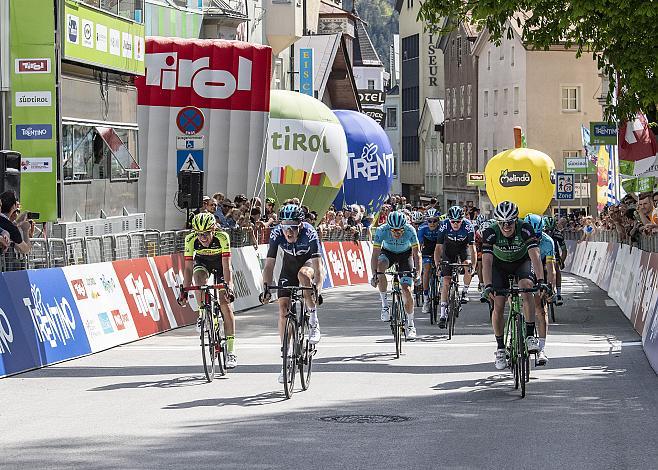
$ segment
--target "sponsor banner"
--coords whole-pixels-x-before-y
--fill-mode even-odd
[[[645,324],[646,326],[643,336],[643,347],[646,355],[653,369],[658,373],[658,303],[656,303],[650,311]]]
[[[340,242],[345,262],[345,266],[349,274],[350,284],[352,285],[369,283],[368,273],[366,267],[368,260],[365,259],[360,242],[353,241],[355,242]]]
[[[41,366],[33,334],[25,334],[33,331],[33,325],[29,315],[16,315],[16,309],[12,302],[5,278],[0,274],[0,377],[13,374]],[[27,276],[22,273],[21,282],[27,283]],[[13,276],[16,280],[19,276]]]
[[[565,241],[567,248],[568,253],[567,258],[565,261],[565,265],[564,272],[571,272],[574,260],[575,253],[577,246],[577,242],[574,240],[567,240]]]
[[[314,60],[312,48],[300,48],[299,53],[299,92],[313,97],[314,93],[313,60]]]
[[[325,253],[324,254],[328,268],[328,272],[332,279],[332,282],[334,287],[350,285],[349,273],[345,266],[346,265],[340,242],[323,242]]]
[[[595,281],[599,287],[607,292],[609,290],[615,263],[616,263],[617,255],[620,246],[616,243],[607,243],[606,249],[602,263],[603,267],[599,274],[599,278]]]
[[[257,252],[251,245],[246,247],[233,248],[231,259],[233,275],[233,285],[235,296],[234,308],[236,311],[251,308],[260,305],[259,296],[262,291],[263,282]]]
[[[143,24],[119,17],[85,5],[74,0],[65,0],[62,31],[63,57],[68,60],[135,75],[143,75],[145,70],[144,53],[144,44],[145,28]]]
[[[648,313],[652,311],[658,297],[658,254],[654,253],[642,252],[639,268],[639,278],[636,293],[633,299],[633,309],[631,317],[631,321],[636,331],[642,336],[644,331]]]
[[[137,330],[114,269],[111,262],[70,266],[62,268],[64,274],[75,299],[92,352],[96,352],[138,339]]]
[[[621,245],[619,250],[612,276],[612,280],[610,286],[609,295],[619,306],[626,317],[630,319],[634,299],[636,292],[639,275],[638,267],[642,251],[636,248],[632,249],[626,245]]]
[[[153,272],[158,274],[159,278],[158,287],[163,286],[160,291],[162,299],[165,299],[164,306],[168,311],[168,317],[173,315],[176,326],[183,326],[195,323],[197,316],[196,310],[197,308],[195,297],[191,296],[188,304],[184,307],[180,306],[177,301],[179,293],[179,287],[183,284],[184,264],[184,256],[179,252],[178,254],[159,256],[149,259]]]
[[[50,157],[29,158],[23,157],[21,160],[21,170],[22,174],[29,173],[53,173],[53,165],[52,158]]]
[[[11,92],[12,140],[11,149],[32,160],[43,163],[43,159],[50,160],[50,167],[58,161],[59,150],[57,135],[57,101],[55,65],[55,18],[52,0],[9,0],[11,57]],[[57,171],[46,171],[42,165],[37,170],[21,172],[21,210],[41,213],[39,222],[56,221],[58,216]]]
[[[169,321],[165,304],[169,307],[168,302],[161,297],[158,286],[159,277],[153,273],[146,258],[117,261],[112,262],[128,305],[139,336],[143,337],[167,330],[175,326]]]
[[[73,295],[61,268],[53,268],[7,273],[3,274],[13,301],[13,315],[20,320],[19,326],[24,330],[28,348],[34,351],[37,366],[42,366],[88,354],[91,350],[83,323]]]
[[[371,267],[372,249],[372,242],[367,241],[360,242],[362,250],[364,257],[366,268],[368,281],[369,283],[371,278],[372,280],[373,274]]]

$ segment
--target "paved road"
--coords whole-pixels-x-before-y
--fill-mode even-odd
[[[571,277],[565,280],[568,303],[559,312],[547,348],[550,358],[548,368],[533,370],[527,398],[521,400],[511,385],[511,374],[497,372],[493,366],[493,340],[485,307],[472,301],[460,318],[457,337],[450,342],[425,319],[418,319],[419,341],[405,344],[405,355],[396,361],[390,353],[395,348],[379,318],[376,293],[368,287],[354,287],[328,292],[321,319],[324,338],[316,360],[311,388],[286,401],[278,383],[279,353],[273,306],[256,309],[238,316],[240,367],[224,379],[208,384],[202,379],[198,341],[192,328],[184,328],[88,357],[0,381],[1,468],[384,468],[510,468],[562,468],[656,468],[658,460],[658,378],[649,366],[631,326],[605,294],[587,281]],[[394,415],[408,418],[408,422],[356,424],[326,422],[320,418],[347,415]]]

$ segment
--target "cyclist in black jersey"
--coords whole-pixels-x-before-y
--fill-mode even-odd
[[[561,271],[564,267],[568,252],[563,232],[556,224],[555,218],[551,216],[547,216],[543,218],[545,231],[554,241],[555,254],[556,288],[555,304],[561,306],[563,303],[561,292]]]
[[[493,303],[492,324],[497,344],[495,355],[495,367],[499,370],[505,369],[507,365],[504,340],[504,308],[507,296],[497,294],[496,290],[508,289],[508,276],[513,276],[517,279],[519,288],[532,288],[535,283],[543,292],[548,289],[545,283],[537,238],[531,225],[518,219],[518,207],[513,202],[503,201],[496,208],[494,212],[495,223],[482,232],[482,272],[485,285],[481,297]],[[535,314],[533,297],[531,293],[522,294],[524,315],[526,322],[526,343],[529,352],[537,352],[540,344],[535,336]]]

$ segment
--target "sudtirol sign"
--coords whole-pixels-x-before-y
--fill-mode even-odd
[[[506,187],[526,186],[530,184],[532,180],[530,173],[526,171],[511,171],[506,169],[501,172],[499,179],[501,186]]]

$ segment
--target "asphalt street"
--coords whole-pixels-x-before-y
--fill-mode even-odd
[[[240,366],[226,377],[207,384],[203,376],[198,338],[193,327],[183,328],[97,354],[0,380],[0,468],[243,468],[356,469],[413,468],[522,468],[633,469],[658,467],[658,378],[644,356],[637,333],[606,294],[588,281],[568,276],[564,281],[565,305],[557,311],[557,323],[551,326],[546,350],[551,360],[545,368],[533,368],[525,400],[513,387],[511,373],[496,371],[493,365],[494,342],[487,309],[473,297],[458,320],[456,336],[451,341],[417,309],[418,341],[404,343],[404,355],[396,360],[390,329],[379,320],[379,297],[369,285],[327,291],[320,315],[323,337],[315,360],[311,388],[286,400],[276,379],[281,365],[274,305],[238,314],[236,343]]]

